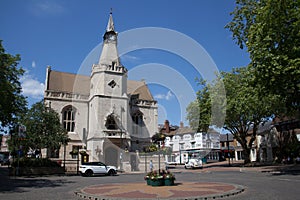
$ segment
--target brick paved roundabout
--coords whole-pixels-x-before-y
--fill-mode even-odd
[[[238,194],[244,191],[245,187],[240,185],[223,183],[211,182],[187,182],[177,183],[173,186],[165,186],[155,187],[146,185],[145,182],[138,182],[140,183],[112,184],[105,184],[89,186],[79,190],[75,192],[76,196],[82,199],[102,200],[131,199],[173,199],[171,200],[180,199],[189,200],[208,199],[212,199],[223,198]]]

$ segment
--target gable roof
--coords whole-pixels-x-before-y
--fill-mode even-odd
[[[146,100],[150,100],[153,101],[154,99],[148,87],[144,81],[141,81],[127,80],[127,93],[131,95],[138,95],[138,99]]]
[[[74,74],[50,70],[48,76],[48,82],[46,90],[62,92],[73,93],[88,95],[89,95],[90,87],[90,77],[88,76]]]
[[[227,140],[227,134],[220,134],[220,142],[226,142]],[[228,134],[228,141],[233,141],[234,138],[232,134]]]
[[[90,78],[89,76],[73,74],[71,73],[62,72],[51,70],[49,70],[48,75],[48,81],[46,90],[61,92],[88,95],[90,94]],[[127,80],[127,94],[132,95],[138,95],[138,99],[152,101],[154,101],[153,97],[147,85],[144,81],[139,81]]]
[[[190,127],[179,127],[176,132],[177,135],[182,134],[186,134],[194,133],[198,132],[196,131]]]

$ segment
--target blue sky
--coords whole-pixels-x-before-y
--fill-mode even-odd
[[[49,64],[53,70],[76,73],[80,70],[83,62],[92,50],[100,44],[107,24],[110,8],[112,8],[115,27],[121,37],[127,33],[141,34],[135,30],[149,30],[142,27],[163,28],[165,34],[169,34],[168,30],[174,31],[178,35],[186,37],[180,42],[174,41],[174,47],[185,50],[180,55],[161,48],[142,48],[134,49],[121,56],[121,62],[129,71],[129,79],[144,80],[149,84],[152,93],[159,105],[159,124],[166,119],[175,125],[182,121],[187,125],[185,118],[185,104],[195,97],[191,94],[199,89],[195,81],[195,76],[201,76],[197,67],[193,66],[187,56],[181,56],[186,52],[193,54],[198,54],[184,41],[193,41],[203,48],[203,52],[207,54],[211,60],[219,71],[228,71],[233,67],[245,66],[249,61],[249,57],[246,51],[239,48],[232,39],[231,33],[223,27],[231,20],[230,12],[235,8],[235,0],[211,0],[207,1],[201,0],[173,1],[153,0],[149,1],[131,0],[126,1],[120,0],[102,1],[91,0],[87,1],[79,0],[0,0],[0,37],[7,52],[11,54],[20,54],[22,59],[19,65],[26,69],[26,74],[21,79],[24,93],[28,98],[30,105],[42,99],[46,72],[46,68]],[[157,46],[169,38],[158,38],[151,39],[154,43],[158,41]],[[147,33],[142,33],[145,40],[148,38]]]

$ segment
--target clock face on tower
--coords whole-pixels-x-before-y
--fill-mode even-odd
[[[116,35],[112,34],[108,35],[108,40],[113,41],[117,40],[116,39]]]

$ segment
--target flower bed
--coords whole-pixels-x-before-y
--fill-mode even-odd
[[[171,186],[175,184],[174,182],[175,180],[175,176],[169,171],[162,170],[162,172],[161,173],[157,173],[157,171],[150,172],[144,177],[145,181],[146,179],[147,185],[154,186]]]

